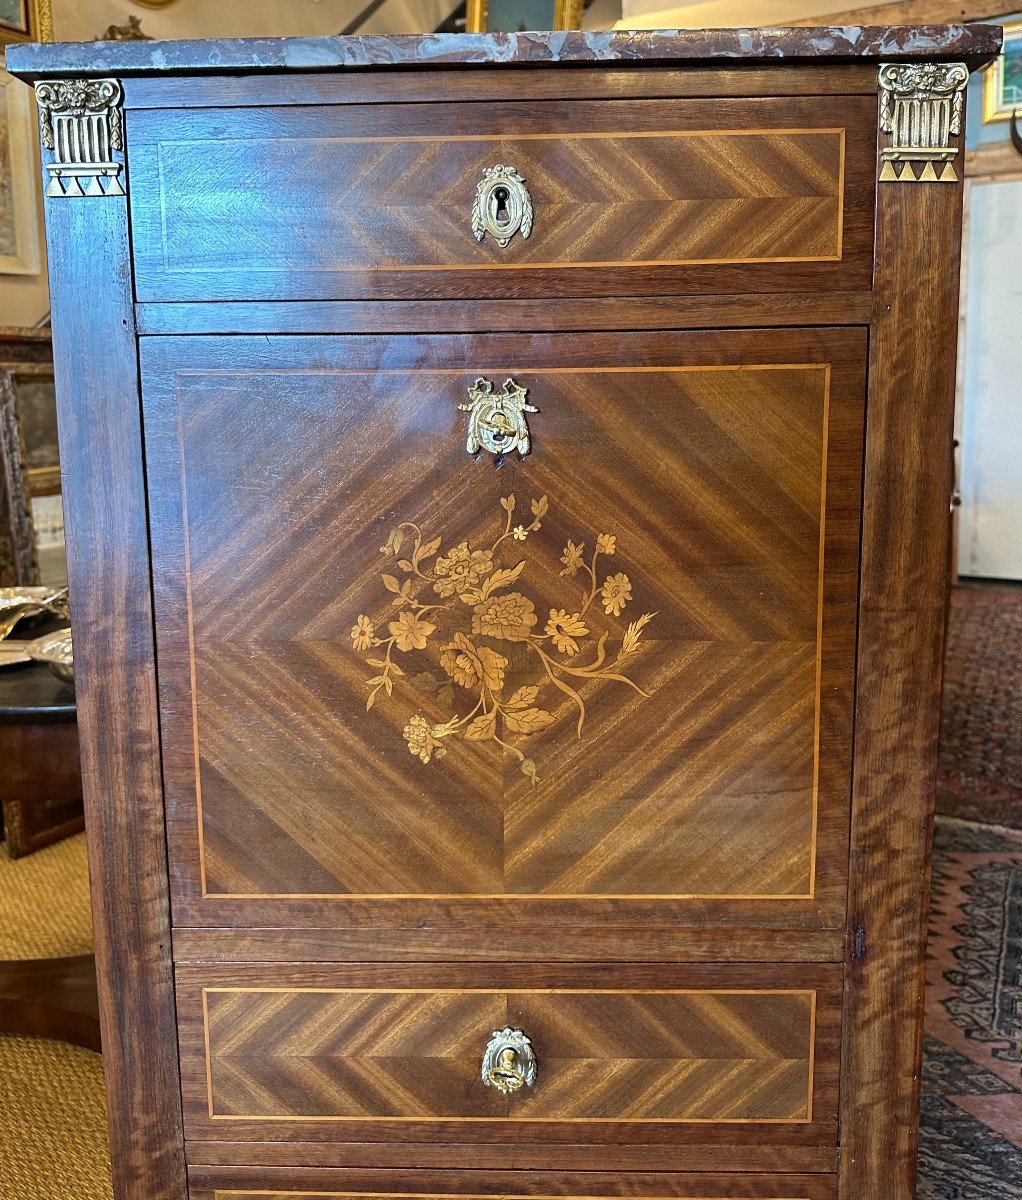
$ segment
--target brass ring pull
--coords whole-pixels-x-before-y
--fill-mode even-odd
[[[495,1087],[507,1096],[526,1086],[533,1087],[536,1077],[536,1060],[529,1038],[520,1030],[506,1027],[502,1030],[495,1031],[485,1050],[482,1062],[482,1080],[485,1085]]]
[[[458,405],[459,410],[470,413],[467,452],[475,456],[483,449],[495,455],[499,464],[506,455],[517,449],[520,457],[527,455],[531,449],[530,434],[525,414],[540,411],[526,400],[528,389],[520,386],[510,376],[505,382],[501,391],[494,391],[492,381],[480,376],[468,390],[471,403]]]

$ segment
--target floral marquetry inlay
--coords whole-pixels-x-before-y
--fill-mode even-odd
[[[395,680],[402,691],[430,695],[450,717],[438,723],[419,712],[411,714],[402,732],[409,751],[424,764],[445,757],[449,740],[493,741],[516,760],[523,774],[536,782],[537,766],[519,743],[554,723],[553,705],[566,695],[577,712],[576,731],[581,738],[587,709],[580,689],[589,681],[611,681],[646,694],[625,672],[642,647],[642,633],[655,614],[645,611],[629,622],[623,615],[633,599],[632,582],[624,571],[606,570],[605,560],[616,554],[616,535],[600,532],[591,549],[569,538],[560,555],[563,604],[542,610],[528,594],[528,559],[513,552],[539,532],[549,507],[546,496],[532,500],[529,517],[519,517],[514,494],[501,499],[503,529],[491,544],[476,546],[466,540],[444,548],[442,537],[429,537],[414,522],[404,522],[393,529],[381,551],[385,561],[381,576],[391,612],[358,615],[351,632],[354,650],[364,654],[369,668],[367,710],[372,709],[381,694],[395,700]],[[621,624],[595,633],[593,617]]]

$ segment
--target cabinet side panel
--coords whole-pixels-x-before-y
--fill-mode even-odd
[[[876,270],[877,316],[873,325],[866,428],[849,909],[849,939],[842,1083],[842,1200],[909,1200],[914,1194],[929,868],[948,573],[949,517],[961,203],[961,183],[913,183],[894,181],[878,185]]]
[[[166,853],[160,770],[148,548],[126,200],[123,196],[53,195],[45,201],[59,428],[83,776],[109,1120],[116,1200],[181,1200],[186,1195],[170,948]]]

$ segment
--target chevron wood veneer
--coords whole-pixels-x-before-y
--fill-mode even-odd
[[[210,1084],[211,1118],[343,1119],[506,1118],[521,1120],[811,1121],[811,1088],[815,994],[808,992],[618,994],[581,992],[545,994],[485,992],[223,991],[213,988],[203,992]],[[508,1025],[527,1028],[542,1054],[543,1087],[511,1098],[479,1085],[479,1059],[489,1031]]]
[[[784,1126],[790,1164],[805,1163],[812,1148],[835,1144],[840,998],[835,968],[628,968],[608,964],[601,967],[294,967],[286,980],[261,966],[179,967],[178,986],[186,1123],[193,1139],[336,1142],[397,1140],[415,1143],[451,1140],[483,1146],[528,1140],[522,1131],[534,1125],[541,1140],[556,1143],[669,1142],[671,1131],[754,1144],[769,1125]],[[491,1032],[506,1026],[528,1030],[538,1064],[536,1085],[507,1096],[480,1083],[480,1061]]]
[[[329,277],[330,297],[384,290],[406,275],[410,286],[475,296],[479,287],[546,295],[548,277],[621,269],[624,291],[648,286],[649,269],[678,271],[744,266],[778,287],[781,269],[800,265],[850,282],[863,268],[869,193],[854,186],[872,166],[868,102],[857,98],[692,102],[681,105],[652,100],[609,104],[348,106],[343,108],[240,108],[220,114],[224,137],[238,140],[226,149],[191,112],[136,114],[131,169],[141,187],[160,196],[159,206],[140,213],[137,229],[141,292],[146,300],[177,296],[201,279],[226,297],[247,295],[254,278],[265,280],[261,294],[275,296],[302,277],[315,290]],[[470,208],[483,166],[511,163],[527,183],[536,213],[532,231],[501,248],[492,237],[479,242],[471,235]],[[262,180],[258,193],[247,188],[253,176]]]

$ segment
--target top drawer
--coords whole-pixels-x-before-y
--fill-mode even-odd
[[[867,95],[716,100],[627,100],[299,106],[131,111],[127,136],[138,300],[501,298],[852,289],[871,284],[877,100]],[[526,187],[532,215],[505,240],[473,227],[478,185],[497,164],[515,169]],[[483,199],[492,217],[513,227],[525,197],[499,178]]]

